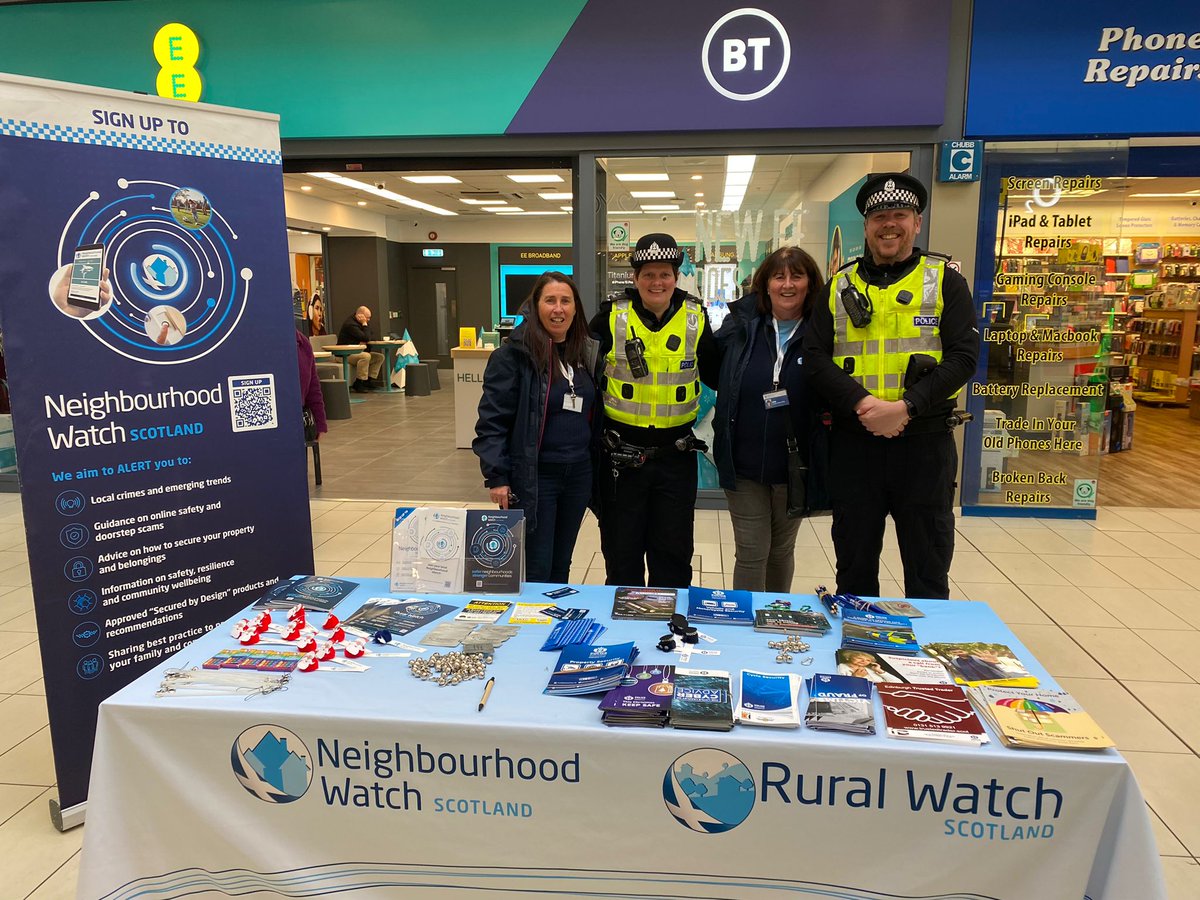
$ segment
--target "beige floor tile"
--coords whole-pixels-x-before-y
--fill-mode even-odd
[[[58,869],[29,896],[26,900],[74,900],[75,896],[79,873],[80,853],[76,853]]]
[[[1200,630],[1200,590],[1173,590],[1151,589],[1145,591],[1145,595]]]
[[[1129,680],[1124,684],[1137,698],[1196,753],[1200,753],[1200,684],[1146,682]]]
[[[1012,529],[1007,532],[1022,545],[1021,549],[1041,555],[1079,555],[1085,552],[1059,533],[1047,528],[1023,528],[1021,529]]]
[[[1162,862],[1169,900],[1194,900],[1200,896],[1200,865],[1195,858],[1164,857]]]
[[[377,538],[363,550],[356,555],[354,559],[363,562],[382,563],[391,563],[392,538],[390,534],[384,534]]]
[[[377,537],[371,534],[342,532],[326,541],[318,548],[314,552],[315,559],[321,562],[345,562],[354,559],[376,541]]]
[[[28,588],[14,588],[0,596],[0,629],[8,621],[33,611],[32,591]]]
[[[1091,557],[1080,555],[1040,555],[1041,559],[1067,579],[1068,583],[1075,586],[1118,587],[1126,585],[1127,581],[1114,571],[1096,562]]]
[[[1118,681],[1111,679],[1059,678],[1059,684],[1079,702],[1114,741],[1121,752],[1129,750],[1157,752],[1188,752],[1188,747],[1130,692]]]
[[[694,547],[694,552],[700,559],[700,570],[704,572],[719,573],[723,572],[721,548],[720,543],[703,543],[695,542]]]
[[[1094,556],[1130,557],[1140,555],[1126,542],[1129,537],[1144,534],[1140,532],[1104,532],[1096,530],[1060,532],[1062,536],[1070,543],[1085,553]]]
[[[1196,808],[1196,798],[1200,796],[1200,758],[1193,754],[1154,753],[1131,751],[1122,754],[1130,764],[1143,794],[1152,809],[1194,857],[1200,850],[1200,820]]]
[[[1119,627],[1122,623],[1079,588],[1068,586],[1025,585],[1023,591],[1058,625],[1074,625],[1112,627]]]
[[[1026,553],[988,553],[983,555],[1010,581],[1020,586],[1032,584],[1065,585],[1069,583],[1062,575],[1034,555]],[[972,580],[963,576],[958,576],[965,581]]]
[[[44,792],[44,788],[35,786],[0,784],[0,826]]]
[[[48,726],[37,731],[32,735],[0,755],[0,783],[32,785],[47,787],[55,783],[55,778],[49,730]],[[0,849],[0,859],[4,852]]]
[[[312,516],[315,517],[336,509],[342,507],[342,501],[314,499],[310,499],[310,508]]]
[[[1200,559],[1190,557],[1184,558],[1163,558],[1154,560],[1160,567],[1186,583],[1190,587],[1200,586]]]
[[[48,717],[45,696],[13,694],[0,702],[0,756],[48,725]]]
[[[1190,676],[1191,680],[1200,682],[1200,672],[1197,668],[1197,659],[1196,652],[1197,636],[1194,630],[1181,630],[1137,628],[1131,630],[1131,634],[1139,637],[1173,663],[1182,671]],[[1147,674],[1146,680],[1166,681]]]
[[[1098,509],[1097,517],[1093,524],[1096,529],[1106,532],[1125,531],[1143,531],[1142,527],[1132,522],[1118,511],[1111,509]]]
[[[1003,528],[989,525],[985,527],[963,528],[961,522],[957,529],[959,536],[955,549],[968,549],[972,546],[976,551],[987,552],[1013,552],[1018,553],[1026,551],[1024,545]]]
[[[1052,620],[1023,592],[1014,584],[987,584],[960,582],[959,585],[964,594],[964,599],[987,603],[1002,620],[1010,626],[1016,623],[1043,625],[1053,625]]]
[[[724,589],[727,587],[726,578],[723,574],[707,573],[702,573],[699,580],[699,586],[707,588],[720,589]]]
[[[584,584],[603,585],[606,579],[605,569],[601,568],[597,569],[593,568],[588,570],[585,575],[583,582]]]
[[[314,574],[323,576],[332,577],[345,565],[345,561],[328,561],[316,560],[314,567]]]
[[[694,538],[697,542],[712,543],[720,543],[720,528],[717,520],[714,518],[709,521],[700,521],[698,518],[694,527]]]
[[[16,566],[27,564],[28,559],[27,553],[13,550],[0,550],[0,572]]]
[[[1170,609],[1143,593],[1125,588],[1084,587],[1080,589],[1127,627],[1138,627],[1156,629],[1177,629],[1188,630],[1196,627],[1184,619],[1174,614]],[[1073,624],[1104,624],[1098,622]]]
[[[25,563],[2,571],[0,571],[0,587],[9,586],[15,587],[27,585],[31,582],[29,566]]]
[[[387,535],[391,532],[394,520],[395,510],[390,505],[382,509],[375,508],[368,511],[360,518],[346,527],[344,531],[348,533],[365,533],[375,535]]]
[[[1152,680],[1162,682],[1192,682],[1191,677],[1133,631],[1123,628],[1105,628],[1074,626],[1066,626],[1065,630],[1075,641],[1115,678]]]
[[[40,652],[35,642],[30,644],[0,659],[0,693],[16,693],[40,678],[42,674]]]
[[[354,503],[346,503],[337,509],[317,516],[312,521],[312,528],[316,531],[344,531],[349,527],[371,513],[373,505]]]
[[[1067,534],[1071,532],[1079,532],[1096,531],[1095,527],[1092,521],[1084,519],[1046,519],[1042,521],[1049,529],[1065,536]]]
[[[50,822],[47,804],[53,792],[46,790],[0,827],[0,858],[4,859],[4,893],[6,897],[23,898],[32,893],[49,875],[58,869],[80,850],[84,828],[75,828],[63,833],[58,832]]]
[[[390,562],[368,562],[356,559],[348,562],[342,563],[340,568],[335,574],[342,577],[359,578],[390,578]],[[335,566],[339,563],[330,563]]]
[[[16,692],[21,695],[29,695],[45,697],[45,691],[44,680],[40,678],[38,680]]]
[[[879,598],[903,599],[905,595],[903,588],[900,583],[895,580],[880,578]]]
[[[1094,560],[1114,572],[1131,585],[1136,585],[1140,590],[1155,589],[1186,590],[1193,586],[1182,581],[1161,565],[1170,560],[1152,560],[1143,558],[1094,556]]]
[[[1055,679],[1062,677],[1109,678],[1109,674],[1093,659],[1062,629],[1056,625],[1033,625],[1014,623],[1010,628]]]
[[[1159,855],[1163,857],[1185,857],[1190,860],[1192,858],[1189,852],[1155,812],[1147,806],[1148,811]]]
[[[1173,545],[1194,557],[1200,557],[1200,540],[1195,532],[1189,532],[1187,533],[1167,533],[1158,535],[1161,539]]]
[[[1154,558],[1196,559],[1193,555],[1173,542],[1166,539],[1163,535],[1146,532],[1140,533],[1131,532],[1122,535],[1119,541],[1142,557]],[[1104,555],[1097,551],[1089,551],[1100,555]],[[1177,533],[1172,534],[1176,537],[1182,536]],[[1191,533],[1182,533],[1185,536]]]
[[[1119,514],[1127,520],[1137,525],[1144,530],[1153,533],[1170,533],[1193,532],[1193,528],[1167,517],[1152,509],[1129,507],[1122,507]]]
[[[0,657],[5,656],[31,644],[37,640],[35,624],[29,628],[22,627],[25,622],[32,624],[32,611],[0,626]]]
[[[989,560],[989,556],[981,553],[961,552],[955,551],[950,570],[950,577],[958,582],[979,583],[1009,583],[1009,578]]]
[[[30,638],[36,639],[37,625],[35,611],[30,611],[13,618],[4,623],[1,627],[4,632],[15,633],[21,633]]]
[[[1164,509],[1156,509],[1155,511],[1187,527],[1191,532],[1200,533],[1200,510],[1195,509],[1173,508],[1166,508]]]
[[[791,587],[791,593],[798,594],[812,594],[818,585],[824,585],[828,590],[834,591],[836,583],[836,578],[833,572],[798,575],[794,575]]]

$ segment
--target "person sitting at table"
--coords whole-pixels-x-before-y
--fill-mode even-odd
[[[348,356],[347,360],[356,367],[357,376],[350,389],[356,392],[369,392],[371,388],[370,380],[378,380],[384,361],[384,354],[377,352],[365,351]],[[355,312],[342,323],[338,333],[338,343],[347,345],[354,344],[366,344],[373,339],[369,326],[372,314],[368,307],[360,305]]]
[[[519,508],[525,512],[526,582],[567,583],[576,538],[592,491],[592,450],[599,417],[596,410],[598,345],[588,332],[578,289],[570,276],[551,270],[540,276],[519,312],[526,318],[489,358],[485,371],[473,446],[492,500],[502,509]]]

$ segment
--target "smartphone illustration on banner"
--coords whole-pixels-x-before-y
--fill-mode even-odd
[[[104,244],[99,244],[78,245],[74,253],[70,286],[68,293],[68,301],[70,305],[95,311],[100,309],[100,285],[104,263]]]

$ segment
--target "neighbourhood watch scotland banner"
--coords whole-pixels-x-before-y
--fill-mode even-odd
[[[11,400],[31,572],[61,810],[85,801],[98,705],[104,698],[242,607],[282,575],[313,571],[306,475],[287,260],[277,117],[0,74],[0,285],[0,324]]]

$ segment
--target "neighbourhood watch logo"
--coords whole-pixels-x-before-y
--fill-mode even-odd
[[[709,834],[727,832],[742,823],[752,811],[756,789],[754,778],[741,760],[725,751],[711,748],[702,748],[685,753],[674,761],[665,774],[663,782],[663,796],[668,810],[679,823],[697,832]]]
[[[289,803],[303,796],[311,785],[313,771],[312,758],[309,749],[295,733],[276,725],[258,725],[247,729],[240,734],[233,744],[231,752],[231,767],[240,784],[250,793],[261,800],[271,803]]]
[[[779,20],[768,12],[752,8],[741,8],[725,14],[711,27],[704,41],[701,60],[704,73],[711,86],[724,97],[739,101],[752,101],[771,93],[782,81],[790,65],[791,49],[788,34]]]

